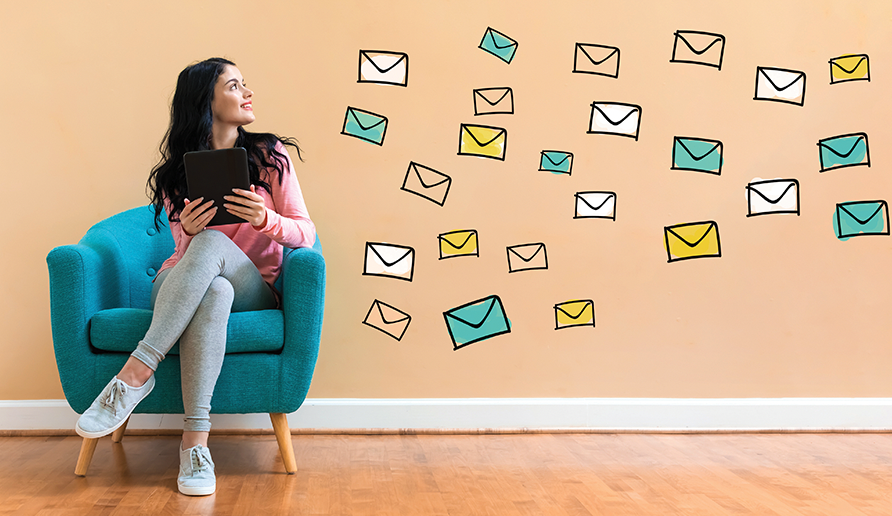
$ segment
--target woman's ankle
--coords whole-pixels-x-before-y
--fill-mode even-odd
[[[129,386],[136,388],[143,386],[154,373],[153,370],[137,359],[130,357],[116,377]]]
[[[207,448],[208,432],[184,431],[182,441],[181,448],[182,452],[199,444]]]

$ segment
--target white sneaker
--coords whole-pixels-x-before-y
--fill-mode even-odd
[[[133,387],[120,380],[116,376],[111,380],[92,404],[79,418],[75,428],[78,435],[87,438],[99,438],[109,434],[116,430],[126,421],[140,401],[146,397],[152,390],[155,384],[155,378],[153,374],[142,387]]]
[[[183,451],[181,442],[180,447],[180,468],[177,482],[179,491],[183,494],[192,496],[214,494],[216,485],[215,466],[208,448],[199,444]]]

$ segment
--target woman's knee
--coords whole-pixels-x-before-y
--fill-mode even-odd
[[[232,244],[231,239],[223,233],[218,230],[207,229],[200,232],[192,238],[186,251],[188,254],[191,250],[193,253],[210,249],[217,249]]]
[[[231,283],[225,278],[221,276],[218,276],[213,279],[209,285],[202,304],[207,301],[215,305],[220,305],[231,306],[234,299],[234,289]]]

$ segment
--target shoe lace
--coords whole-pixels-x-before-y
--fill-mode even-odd
[[[193,472],[200,471],[207,469],[209,462],[206,456],[201,453],[198,447],[196,447],[191,450],[191,456],[192,468]]]
[[[126,393],[126,386],[121,382],[116,381],[109,390],[107,395],[103,401],[103,405],[113,410],[112,411],[115,416],[117,407],[119,401],[121,401]]]

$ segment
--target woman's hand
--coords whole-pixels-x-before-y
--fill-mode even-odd
[[[217,211],[217,207],[211,207],[214,201],[211,200],[201,205],[202,197],[192,201],[185,199],[185,206],[180,215],[180,223],[183,230],[188,236],[193,236],[202,231],[211,220]]]
[[[245,220],[256,227],[263,226],[266,222],[266,207],[263,199],[260,195],[256,193],[255,186],[251,185],[249,190],[233,189],[234,195],[223,197],[229,204],[222,205],[228,212]]]

